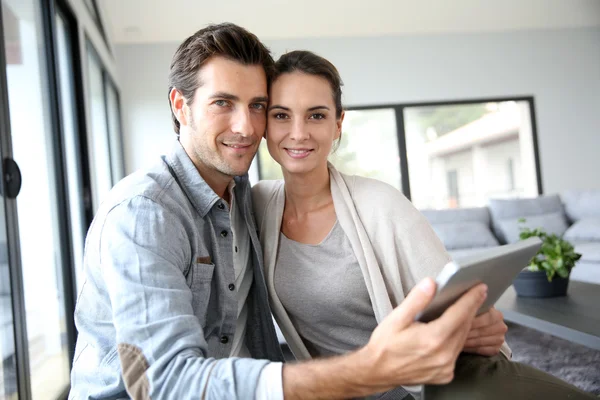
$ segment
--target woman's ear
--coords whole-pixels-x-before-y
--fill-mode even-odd
[[[342,126],[345,115],[345,111],[342,111],[342,112],[339,119],[337,119],[336,124],[336,134],[334,139],[336,140],[341,138],[342,130]]]

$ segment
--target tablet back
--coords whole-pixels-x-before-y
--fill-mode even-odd
[[[437,287],[436,294],[432,302],[416,319],[420,321],[428,322],[437,318],[462,295],[471,288],[479,283],[485,283],[488,287],[488,295],[484,303],[478,312],[478,315],[487,311],[500,297],[511,284],[520,271],[526,267],[541,247],[542,241],[536,237],[531,238],[512,244],[496,247],[466,259],[451,262],[445,266],[436,279]]]

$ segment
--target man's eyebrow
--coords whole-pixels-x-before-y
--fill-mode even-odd
[[[285,110],[283,111],[287,111],[291,110],[287,107],[286,107],[279,105],[273,105],[269,107],[269,110],[278,109]]]
[[[236,101],[239,100],[239,97],[235,95],[225,92],[215,92],[208,98],[211,99],[218,98],[226,100]]]
[[[234,101],[238,101],[241,99],[237,96],[226,92],[219,91],[221,92],[216,92],[212,94],[209,98],[209,99],[213,99],[217,98],[227,100]],[[252,104],[253,103],[264,103],[268,102],[268,97],[266,96],[258,96],[251,99]]]

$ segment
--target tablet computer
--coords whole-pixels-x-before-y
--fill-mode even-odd
[[[486,300],[478,311],[477,315],[488,311],[511,284],[520,271],[530,264],[530,260],[537,254],[543,242],[535,236],[513,244],[495,247],[459,261],[452,261],[446,265],[436,278],[437,288],[434,298],[425,310],[417,316],[417,321],[428,322],[440,317],[446,309],[471,288],[480,283],[485,283],[488,287],[488,294]]]

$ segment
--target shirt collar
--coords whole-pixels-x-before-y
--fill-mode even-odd
[[[209,211],[217,202],[222,200],[211,188],[202,177],[178,139],[173,145],[171,152],[165,159],[168,164],[172,169],[178,181],[200,216],[204,218]],[[248,180],[247,173],[245,176],[237,177],[228,185],[228,189],[232,194],[242,188],[234,189],[239,185],[243,186]]]

